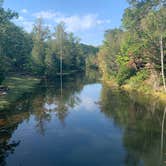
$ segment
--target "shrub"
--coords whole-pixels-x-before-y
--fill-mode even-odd
[[[125,65],[124,65],[120,67],[117,77],[117,82],[119,86],[120,84],[120,86],[124,84],[126,80],[127,80],[131,77],[136,74],[136,69],[134,68],[128,67]]]
[[[149,75],[149,73],[146,69],[142,69],[144,70],[141,70],[138,72],[137,73],[134,77],[131,77],[128,83],[135,86],[136,85],[147,79]]]

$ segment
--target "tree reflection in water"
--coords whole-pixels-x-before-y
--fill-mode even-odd
[[[163,115],[162,123],[161,132],[161,163],[164,163],[162,162],[166,163],[166,158],[164,160],[164,157],[166,157],[166,151],[164,148],[164,128],[165,130],[164,126],[165,128],[165,123],[166,111],[166,107],[165,107]]]
[[[101,96],[101,100],[100,104],[101,110],[106,116],[114,120],[114,123],[118,126],[122,128],[124,132],[123,137],[123,143],[126,150],[125,165],[144,165],[151,166],[162,165],[160,159],[160,152],[161,134],[161,130],[163,115],[164,105],[161,104],[155,99],[148,96],[139,95],[134,93],[127,94],[126,92],[120,91],[116,89],[111,89],[106,86],[104,86],[102,90]],[[162,132],[162,138],[166,138],[166,133],[164,129],[164,124]],[[162,149],[166,149],[166,144],[162,144]],[[163,142],[164,139],[162,139],[162,143]]]
[[[6,160],[6,156],[7,158],[9,154],[14,153],[15,148],[20,144],[20,141],[10,141],[10,136],[11,138],[13,131],[17,128],[17,124],[18,123],[14,124],[8,120],[7,124],[6,121],[1,119],[0,120],[0,165],[4,166],[5,164],[6,166],[5,158]]]
[[[72,80],[68,82],[69,81],[64,80],[63,94],[61,94],[61,91],[60,86],[58,80],[53,81],[46,84],[44,81],[44,84],[37,88],[34,92],[35,93],[25,95],[19,100],[15,103],[15,107],[13,107],[9,110],[5,110],[0,113],[0,165],[4,165],[6,164],[5,160],[7,156],[11,153],[14,153],[14,149],[20,144],[19,140],[15,141],[10,139],[13,133],[17,128],[18,125],[25,119],[29,119],[32,114],[35,118],[37,123],[36,124],[36,128],[39,132],[39,133],[43,135],[45,134],[46,126],[45,124],[51,120],[51,113],[55,113],[56,115],[63,125],[66,117],[68,114],[69,109],[74,107],[75,105],[79,104],[80,100],[78,96],[79,92],[80,92],[84,85],[84,80],[80,80],[79,78],[84,78],[84,76],[79,74],[79,77],[78,76],[72,77]]]
[[[134,92],[129,94],[118,89],[111,89],[104,85],[103,85],[100,96],[100,102],[94,103],[100,105],[99,113],[100,113],[98,118],[104,114],[106,118],[116,126],[122,130],[122,145],[125,150],[124,160],[123,164],[127,166],[140,165],[154,166],[158,165],[162,165],[165,159],[164,155],[166,147],[165,140],[166,136],[165,127],[165,114],[163,114],[164,106],[157,100],[147,96],[145,97]],[[0,165],[5,165],[6,158],[10,153],[14,153],[15,148],[22,143],[18,140],[11,140],[12,135],[17,128],[24,120],[28,120],[34,118],[35,126],[35,130],[37,130],[40,136],[46,135],[47,125],[55,116],[64,128],[66,119],[73,110],[77,106],[82,102],[81,100],[80,93],[85,85],[95,82],[95,76],[88,74],[87,77],[81,76],[75,76],[67,78],[63,78],[63,89],[58,80],[46,82],[35,90],[33,94],[25,95],[17,102],[15,107],[7,112],[1,112],[0,115]],[[81,123],[85,125],[84,132],[87,126],[82,121]],[[90,112],[91,117],[94,112]],[[99,124],[94,121],[94,125]],[[100,134],[100,128],[98,132]]]
[[[69,109],[74,107],[81,102],[78,95],[80,94],[78,93],[82,90],[84,83],[85,82],[77,78],[74,78],[74,80],[69,82],[68,81],[64,81],[63,83],[63,87],[62,88],[62,84],[57,84],[59,83],[58,80],[50,82],[47,82],[47,85],[45,86],[45,90],[42,89],[41,93],[34,98],[32,104],[32,108],[34,115],[35,113],[36,121],[38,122],[36,126],[42,135],[43,133],[44,135],[44,123],[49,122],[51,119],[52,113],[56,113],[55,114],[58,118],[63,126],[65,125],[65,119],[67,116],[69,112]]]

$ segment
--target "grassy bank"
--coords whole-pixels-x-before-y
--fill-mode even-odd
[[[7,77],[2,84],[4,86],[9,88],[6,95],[1,95],[0,98],[0,110],[8,109],[12,103],[13,104],[15,102],[26,93],[31,93],[36,86],[36,85],[40,83],[40,79],[34,78],[35,77],[23,76],[9,76],[11,77]]]
[[[105,83],[112,88],[119,88],[128,92],[132,95],[137,98],[140,98],[140,100],[155,100],[164,104],[165,106],[166,102],[166,93],[165,93],[163,88],[161,87],[160,87],[157,89],[154,88],[151,84],[148,79],[142,80],[142,77],[140,80],[138,76],[135,76],[128,80],[127,80],[125,84],[121,86],[118,85],[115,79],[107,80],[101,80]]]
[[[166,93],[164,91],[152,89],[154,88],[150,86],[145,82],[142,82],[142,84],[138,84],[135,86],[134,86],[130,84],[126,84],[121,87],[124,89],[124,90],[132,93],[133,92],[138,92],[136,93],[144,95],[147,96],[151,96],[149,97],[154,98],[159,101],[160,101],[165,104],[166,104]]]

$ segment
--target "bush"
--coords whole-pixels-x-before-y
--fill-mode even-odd
[[[143,81],[148,78],[149,73],[148,72],[146,69],[144,69],[142,70],[138,72],[137,72],[136,76],[135,76],[138,80]]]
[[[121,66],[121,68],[119,70],[117,77],[117,82],[119,86],[120,84],[120,86],[124,84],[126,80],[127,80],[131,77],[136,74],[136,69],[135,68],[131,68],[126,66]]]
[[[146,69],[142,69],[144,70],[141,70],[138,72],[137,73],[133,78],[132,76],[128,82],[130,85],[135,86],[138,84],[139,86],[139,83],[143,83],[141,82],[145,80],[148,78],[149,74],[149,73]]]

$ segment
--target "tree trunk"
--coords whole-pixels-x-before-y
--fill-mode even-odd
[[[163,44],[163,38],[161,34],[160,41],[160,46],[161,60],[161,71],[163,83],[164,89],[166,93],[166,85],[165,80],[164,67],[164,57]]]
[[[61,51],[60,64],[60,75],[61,89],[61,101],[62,99],[62,94],[63,88],[62,90],[63,86],[63,81],[62,83],[63,79],[62,81],[63,67],[63,47],[62,49],[63,44],[62,39],[63,41],[62,36],[62,31],[61,33],[61,44],[60,48],[61,46]]]

